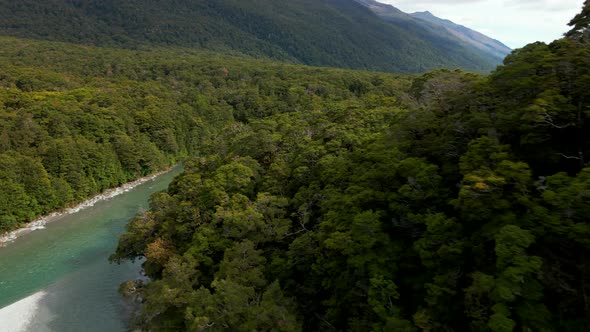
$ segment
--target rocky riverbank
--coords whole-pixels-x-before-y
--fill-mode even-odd
[[[86,208],[93,206],[98,202],[110,199],[128,191],[143,183],[150,181],[163,174],[168,172],[173,168],[170,168],[165,170],[136,180],[125,184],[119,187],[106,190],[103,192],[73,207],[47,215],[28,223],[23,227],[0,236],[0,248],[22,236],[39,229],[44,229],[46,224],[57,220],[66,215],[74,214]]]

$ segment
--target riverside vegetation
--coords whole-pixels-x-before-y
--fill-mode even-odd
[[[152,195],[150,209],[130,221],[112,261],[145,258],[144,269],[151,282],[129,281],[121,286],[121,292],[143,303],[136,324],[148,331],[288,331],[339,330],[362,331],[584,331],[590,324],[590,223],[590,171],[586,161],[590,152],[590,37],[589,1],[565,37],[550,44],[534,43],[513,52],[489,77],[449,69],[411,76],[299,66],[185,50],[126,51],[3,38],[1,86],[0,213],[4,229],[97,191],[184,159],[186,171],[175,179],[167,191]]]

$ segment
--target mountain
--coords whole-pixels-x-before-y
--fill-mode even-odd
[[[485,58],[494,61],[501,62],[512,50],[507,46],[502,43],[483,34],[448,20],[439,18],[427,11],[408,14],[393,6],[373,0],[355,0],[359,3],[368,8],[381,18],[395,25],[427,30],[429,35],[436,36],[434,42],[446,40],[452,42],[460,41],[467,48]]]
[[[0,35],[4,35],[93,45],[131,48],[182,47],[205,49],[319,66],[326,66],[406,73],[422,72],[439,68],[461,68],[472,71],[488,71],[494,68],[500,61],[449,33],[442,33],[429,22],[403,14],[401,18],[383,20],[364,4],[353,0],[106,0],[99,1],[83,0],[22,0],[18,1],[0,0]]]
[[[512,51],[510,48],[499,41],[491,38],[483,34],[461,25],[456,24],[449,20],[439,18],[427,11],[423,12],[417,12],[410,14],[411,16],[431,23],[444,28],[450,33],[469,44],[481,50],[489,53],[501,59],[502,59]]]

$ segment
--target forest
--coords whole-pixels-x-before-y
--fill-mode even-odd
[[[347,100],[371,86],[389,95],[398,87],[410,85],[410,79],[384,74],[299,66],[240,58],[190,50],[161,50],[145,52],[79,46],[67,44],[0,37],[3,47],[0,57],[0,65],[3,69],[0,75],[0,184],[0,231],[10,230],[33,218],[71,205],[101,191],[164,168],[192,156],[205,154],[218,148],[219,133],[234,124],[247,122],[249,118],[262,118],[277,113],[287,113],[299,108],[311,109],[314,101]]]
[[[264,86],[271,76],[250,85],[243,97],[227,101],[234,116],[213,139],[200,146],[197,156],[186,162],[186,171],[173,182],[168,191],[153,195],[150,210],[131,221],[112,260],[145,258],[144,269],[153,282],[129,281],[120,290],[144,305],[136,323],[152,331],[204,330],[261,331],[585,331],[590,324],[589,280],[590,230],[590,170],[585,159],[589,154],[590,76],[589,4],[572,22],[567,36],[550,44],[534,43],[515,51],[489,77],[446,69],[408,78],[356,73],[354,79],[346,79],[347,72],[334,72],[332,80],[300,84],[280,72],[271,75],[286,80],[288,94]],[[317,73],[305,73],[303,81],[316,79]],[[300,91],[295,100],[291,91]]]
[[[164,191],[151,196],[150,209],[131,219],[111,261],[141,260],[150,282],[131,280],[121,285],[120,292],[142,306],[134,321],[144,331],[585,331],[590,325],[590,168],[587,161],[590,150],[590,2],[586,1],[583,11],[571,21],[572,30],[550,44],[536,42],[515,51],[489,76],[454,70],[439,70],[420,75],[398,75],[286,64],[186,49],[141,51],[89,47],[2,37],[0,62],[0,229],[8,230],[49,211],[64,207],[104,189],[182,161],[186,170]]]

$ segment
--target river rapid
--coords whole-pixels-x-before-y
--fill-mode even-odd
[[[118,265],[109,263],[108,258],[115,250],[118,239],[128,220],[141,211],[147,209],[150,195],[165,188],[182,169],[179,167],[124,192],[119,191],[116,195],[106,196],[69,213],[51,217],[51,222],[43,223],[42,227],[35,225],[15,240],[0,248],[0,332],[32,331],[37,332],[53,331],[57,332],[102,331],[116,332],[129,330],[129,308],[118,293],[118,285],[126,280],[140,277],[140,262],[128,262]]]

